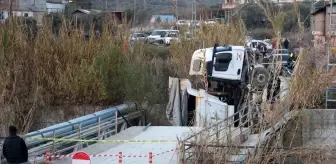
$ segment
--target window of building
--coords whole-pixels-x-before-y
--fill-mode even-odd
[[[28,13],[24,13],[24,17],[28,17]]]

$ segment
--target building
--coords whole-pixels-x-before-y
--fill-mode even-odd
[[[35,19],[36,20],[38,24],[42,24],[42,22],[43,16],[46,11],[46,0],[37,0],[39,1],[33,0],[13,0],[12,3],[12,14],[13,16],[24,17],[30,17]],[[5,21],[3,20],[7,19],[10,14],[10,4],[11,0],[0,0],[0,20]]]
[[[123,20],[124,14],[123,12],[115,11],[105,11],[90,9],[92,10],[82,9],[78,9],[71,13],[77,19],[88,20],[90,17],[95,16],[99,16],[101,13],[101,16],[110,14],[109,15],[113,18],[110,19],[114,19],[117,23],[121,24]]]
[[[73,12],[72,11],[72,15],[77,19],[80,19],[85,20],[89,18],[90,16],[94,16],[99,14],[103,12],[100,10],[92,10],[82,9],[78,9],[76,10]]]
[[[151,19],[150,20],[150,24],[163,23],[175,23],[176,21],[176,17],[173,15],[152,15]]]
[[[233,9],[237,7],[239,5],[245,4],[247,3],[251,3],[255,0],[223,0],[222,5],[222,9]],[[270,0],[274,3],[279,4],[293,3],[293,0]],[[305,2],[308,0],[297,0],[297,2]],[[320,1],[326,1],[324,0],[315,0],[315,2]]]
[[[65,5],[69,2],[65,0],[46,0],[46,3],[47,13],[52,13],[63,12],[65,8]]]
[[[91,9],[91,10],[82,9],[78,9],[73,12],[72,12],[75,22],[76,25],[84,25],[84,32],[87,33],[88,33],[91,28],[91,25],[94,25],[94,29],[97,31],[101,31],[101,24],[104,16],[108,16],[110,21],[111,19],[115,21],[116,21],[117,24],[119,24],[123,23],[123,19],[124,15],[123,12],[108,11],[104,11]]]
[[[326,42],[330,43],[330,47],[336,47],[336,35],[335,37],[336,31],[336,3],[334,3],[333,6],[333,14],[335,14],[335,16],[330,17],[331,6],[332,5],[328,4],[323,7],[318,9],[310,15],[312,15],[312,24],[311,29],[312,27],[312,33],[314,37],[314,48],[320,51],[325,51],[325,44]],[[332,23],[332,25],[329,24]]]

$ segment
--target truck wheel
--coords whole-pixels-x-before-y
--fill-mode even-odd
[[[252,72],[251,86],[252,88],[256,88],[258,90],[263,90],[263,88],[267,86],[270,76],[268,70],[262,66],[260,65],[256,65]]]

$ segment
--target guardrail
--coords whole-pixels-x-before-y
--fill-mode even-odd
[[[284,127],[287,125],[288,121],[298,116],[298,111],[294,110],[287,113],[282,117],[278,121],[275,125],[268,128],[255,134],[258,138],[256,142],[253,146],[248,146],[244,145],[250,135],[256,127],[260,126],[261,123],[252,123],[253,121],[250,111],[244,114],[240,111],[231,116],[226,119],[219,122],[209,127],[205,128],[199,132],[183,140],[179,141],[179,148],[180,152],[179,157],[180,162],[184,164],[187,163],[213,163],[212,159],[220,163],[241,163],[245,161],[249,155],[255,153],[258,157],[263,150],[264,149],[257,149],[257,147],[261,146],[273,137]],[[240,120],[233,120],[236,114],[241,114]],[[240,125],[234,128],[234,122],[240,121]],[[245,120],[241,119],[245,116],[251,116]],[[240,158],[231,158],[234,156]],[[247,123],[250,123],[244,127]]]
[[[143,121],[142,114],[143,110],[138,110],[136,104],[127,105],[123,104],[106,110],[101,111],[96,114],[87,115],[70,121],[53,126],[57,128],[46,128],[42,130],[30,133],[22,137],[26,140],[29,151],[29,160],[34,163],[44,161],[46,152],[50,154],[48,155],[68,154],[88,146],[113,135],[118,133],[120,131],[125,129],[129,126],[136,125],[142,125]],[[89,140],[89,143],[84,141]]]
[[[193,161],[197,159],[197,162],[208,161],[212,159],[211,155],[215,155],[220,153],[220,155],[231,155],[237,148],[233,146],[226,148],[224,154],[223,149],[219,149],[217,146],[230,144],[231,145],[238,145],[242,143],[247,140],[247,137],[251,132],[252,127],[257,125],[252,123],[252,119],[251,112],[238,111],[236,113],[224,120],[222,120],[211,126],[206,128],[195,134],[179,142],[180,154],[179,160],[183,163],[188,163],[187,161],[195,162]],[[240,119],[234,120],[235,115],[240,114]],[[235,127],[234,124],[239,121],[239,126]],[[221,158],[224,160],[225,156]],[[227,154],[230,152],[231,154]]]

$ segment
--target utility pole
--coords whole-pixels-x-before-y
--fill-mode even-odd
[[[116,0],[116,11],[119,11],[120,10],[119,5],[120,5],[119,0]]]
[[[178,0],[173,0],[174,2],[173,1],[174,7],[174,9],[176,20],[178,20]]]
[[[197,16],[196,13],[196,0],[193,0],[192,5],[192,35],[194,38],[195,34],[195,30],[196,20],[197,19],[196,16]]]
[[[136,14],[136,0],[134,0],[133,5],[133,25],[135,24],[135,20],[136,16],[135,18]]]
[[[146,0],[143,0],[143,7],[146,11],[147,8],[147,4]]]
[[[310,13],[313,13],[315,10],[315,1],[317,0],[312,0],[311,5]],[[311,31],[314,29],[312,28],[313,26],[313,16],[310,16],[310,25]]]
[[[205,17],[204,14],[205,16],[204,11],[204,0],[197,0],[201,6],[201,9],[200,20],[203,20],[201,21],[205,20],[204,17]]]

